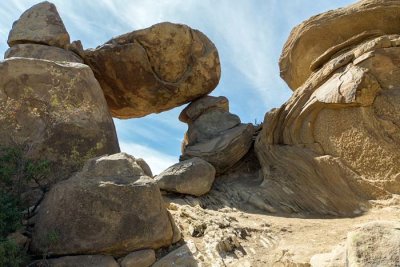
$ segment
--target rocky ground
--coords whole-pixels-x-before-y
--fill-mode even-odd
[[[168,198],[168,208],[182,231],[183,239],[185,243],[193,243],[196,249],[192,251],[192,255],[188,255],[185,261],[190,262],[189,266],[310,266],[310,260],[315,254],[328,253],[346,243],[347,234],[363,224],[375,221],[399,221],[400,215],[400,198],[397,196],[391,199],[370,203],[373,207],[367,212],[351,218],[337,218],[326,216],[317,217],[295,214],[291,215],[270,213],[256,209],[250,210],[242,210],[238,208],[228,206],[220,209],[209,209],[201,207],[201,202],[194,198],[188,197]],[[345,266],[343,261],[333,265],[312,265],[315,266]],[[177,261],[183,260],[177,256]]]

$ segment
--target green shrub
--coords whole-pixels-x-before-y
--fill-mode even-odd
[[[20,206],[17,199],[9,194],[0,190],[0,238],[5,238],[8,234],[13,232],[17,230],[21,225],[22,215]]]
[[[0,266],[9,267],[16,267],[23,266],[27,259],[27,255],[26,255],[25,251],[16,244],[13,241],[4,239],[0,239]]]

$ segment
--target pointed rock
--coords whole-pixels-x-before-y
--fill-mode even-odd
[[[8,43],[10,47],[17,44],[30,43],[38,43],[63,48],[70,43],[70,37],[54,4],[45,1],[31,7],[23,13],[17,21],[15,21],[8,37]]]

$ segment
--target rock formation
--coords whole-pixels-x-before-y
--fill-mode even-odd
[[[180,24],[162,23],[116,37],[95,49],[84,50],[79,40],[70,43],[69,36],[54,5],[45,1],[27,10],[13,26],[8,41],[10,48],[0,66],[0,146],[24,146],[27,157],[50,159],[53,167],[50,177],[26,189],[42,193],[24,212],[23,227],[0,237],[0,266],[2,258],[1,245],[5,238],[28,250],[33,262],[30,266],[98,266],[102,267],[193,266],[371,266],[380,265],[395,266],[399,263],[400,166],[400,3],[396,0],[364,0],[351,6],[312,17],[294,29],[285,45],[280,62],[281,74],[295,93],[284,105],[267,113],[263,125],[243,124],[238,116],[230,113],[228,100],[224,97],[206,96],[217,86],[220,76],[220,63],[215,45],[200,32]],[[178,118],[189,125],[182,146],[181,161],[154,178],[146,160],[120,153],[111,114],[119,118],[136,118],[170,109],[191,101]],[[160,188],[171,193],[160,192]]]
[[[80,63],[60,62],[28,58],[10,58],[0,62],[0,107],[2,111],[0,115],[0,144],[4,146],[19,146],[28,147],[26,152],[29,157],[35,159],[46,159],[50,161],[54,172],[51,176],[41,182],[40,187],[46,187],[59,180],[67,177],[89,158],[109,153],[120,152],[113,122],[100,87],[89,67]]]
[[[252,139],[254,132],[254,128],[252,124],[242,124],[239,117],[230,113],[228,100],[224,97],[218,97],[206,96],[189,104],[180,114],[179,119],[188,124],[188,129],[183,142],[181,160],[197,157],[201,158],[210,163],[214,166],[218,174],[225,172],[242,158],[248,151],[252,144]]]
[[[29,43],[42,44],[64,48],[70,43],[70,38],[54,4],[45,1],[35,5],[23,13],[20,18],[16,21],[14,23],[8,37],[8,43],[10,47],[18,44]]]
[[[396,0],[363,0],[347,7],[331,11],[311,17],[293,29],[284,47],[281,55],[279,64],[282,78],[286,81],[292,90],[297,90],[322,63],[318,58],[327,52],[323,58],[328,59],[336,53],[330,49],[342,43],[339,50],[349,47],[374,36],[381,35],[377,32],[388,34],[398,34],[400,26],[398,18],[400,10],[400,3]]]
[[[215,169],[212,165],[205,161],[199,158],[191,158],[193,159],[186,160],[176,164],[170,167],[155,177],[158,185],[162,190],[197,196],[205,195],[210,190],[215,178]]]
[[[85,61],[93,70],[102,88],[112,115],[118,118],[137,118],[153,113],[158,113],[184,104],[209,93],[217,86],[220,76],[220,66],[218,53],[213,43],[203,34],[184,25],[169,23],[160,23],[149,28],[125,34],[114,38],[95,49],[86,50],[84,54]]]
[[[400,89],[400,35],[383,33],[388,30],[368,21],[369,29],[362,28],[366,32],[358,32],[352,27],[348,41],[331,37],[332,47],[314,44],[314,49],[301,52],[304,60],[294,61],[290,68],[295,68],[299,65],[304,66],[308,57],[316,58],[315,50],[321,51],[321,55],[313,64],[314,71],[283,106],[266,114],[263,129],[256,141],[255,148],[263,169],[265,185],[279,193],[273,196],[267,197],[269,202],[280,203],[297,212],[302,210],[319,213],[344,214],[350,215],[364,209],[365,200],[387,197],[392,193],[399,193],[400,157],[399,117]],[[330,21],[341,20],[344,9],[313,17],[301,25],[315,24],[328,32],[333,23],[324,25],[328,17]],[[302,32],[292,36],[285,47],[294,42],[301,42],[304,46],[302,39],[313,33],[314,28],[302,28]],[[352,5],[345,10],[359,17],[365,12],[363,8],[356,9]],[[387,6],[384,4],[370,12],[377,12],[376,17]],[[371,1],[366,1],[366,6],[370,6]]]
[[[38,254],[46,252],[51,255],[106,254],[117,256],[125,255],[132,251],[147,248],[155,249],[172,244],[173,234],[172,224],[166,210],[163,206],[161,195],[158,187],[154,180],[147,176],[137,163],[134,158],[123,153],[93,159],[87,162],[82,171],[71,178],[55,185],[46,196],[41,205],[33,234],[31,249]],[[54,243],[49,241],[48,235],[56,235]]]

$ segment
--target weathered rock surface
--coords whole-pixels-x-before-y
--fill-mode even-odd
[[[158,185],[162,190],[169,191],[197,196],[200,196],[207,193],[210,190],[215,178],[215,168],[210,164],[202,159],[198,158],[191,158],[193,159],[186,160],[176,164],[170,167],[155,177]]]
[[[41,204],[33,235],[31,249],[35,253],[42,253],[47,250],[50,255],[83,254],[107,254],[117,256],[125,255],[132,251],[149,248],[157,249],[171,244],[173,236],[171,221],[163,205],[160,192],[156,182],[145,174],[133,157],[123,153],[91,159],[85,165],[82,171],[71,178],[54,185]],[[57,237],[49,240],[48,236]]]
[[[380,221],[376,221],[374,222],[368,223],[362,226],[358,229],[349,233],[347,237],[347,259],[348,265],[353,267],[372,266],[381,266],[396,267],[400,262],[400,222]]]
[[[374,266],[384,266],[393,267],[398,266],[400,259],[400,253],[399,249],[400,245],[400,225],[398,221],[372,221],[359,226],[355,230],[348,232],[346,243],[341,245],[336,246],[332,252],[323,254],[319,254],[312,257],[310,262],[312,267],[332,267],[349,266],[353,267]]]
[[[185,25],[166,23],[160,23],[146,29],[131,32],[114,38],[98,48],[85,51],[84,60],[93,70],[104,92],[109,107],[113,116],[120,118],[133,118],[142,117],[152,113],[158,113],[184,104],[209,93],[217,86],[220,76],[220,64],[217,50],[214,45],[204,34]]]
[[[159,260],[151,267],[168,267],[172,266],[181,267],[197,267],[199,266],[198,262],[195,257],[196,253],[197,255],[197,250],[196,245],[192,242],[188,242],[188,243],[178,248]]]
[[[181,160],[197,157],[201,158],[210,163],[214,166],[219,175],[230,168],[246,154],[252,145],[252,140],[255,129],[252,124],[242,124],[239,117],[230,113],[228,100],[224,97],[218,97],[206,96],[193,102],[182,111],[179,117],[181,121],[188,123],[188,130],[185,135],[185,138],[182,145],[182,153]]]
[[[14,23],[8,37],[8,43],[10,47],[18,44],[31,43],[44,44],[63,48],[70,43],[70,38],[54,4],[45,1],[33,6],[22,14],[20,18],[16,21]]]
[[[29,265],[29,267],[119,267],[119,265],[112,256],[98,255],[81,255],[79,256],[68,256],[62,257],[55,259],[48,259],[34,262],[34,263]]]
[[[124,257],[120,263],[121,267],[148,267],[152,265],[156,260],[155,254],[154,250],[150,249],[145,249],[147,250],[141,250],[133,252]]]
[[[313,62],[331,48],[337,47],[325,56],[326,60],[336,52],[343,49],[343,45],[339,45],[346,42],[345,46],[350,47],[364,39],[369,39],[376,36],[377,32],[381,32],[381,34],[398,34],[400,27],[399,15],[400,9],[400,3],[396,0],[363,0],[344,8],[338,9],[314,16],[299,25],[293,29],[283,49],[280,60],[281,77],[286,81],[292,90],[296,90],[304,83],[319,64],[313,64]]]
[[[38,44],[17,44],[9,48],[5,53],[4,58],[18,57],[31,58],[42,59],[54,61],[72,62],[83,63],[83,61],[78,55],[73,52],[69,51],[56,47]]]
[[[26,153],[28,157],[35,159],[47,159],[53,168],[52,175],[45,180],[40,181],[42,186],[50,185],[56,181],[65,178],[82,166],[83,162],[89,158],[106,154],[119,152],[119,147],[114,125],[100,87],[89,67],[78,63],[56,62],[36,59],[18,58],[12,58],[0,62],[0,144],[6,146],[17,146],[28,147]]]
[[[400,35],[384,35],[368,40],[360,40],[338,53],[307,80],[282,107],[266,114],[264,127],[256,142],[256,150],[263,168],[265,183],[276,188],[275,192],[282,191],[268,200],[271,204],[276,199],[294,211],[305,210],[319,213],[346,214],[357,213],[364,208],[359,204],[366,200],[385,197],[393,193],[399,193],[400,130],[399,126],[400,102]]]

